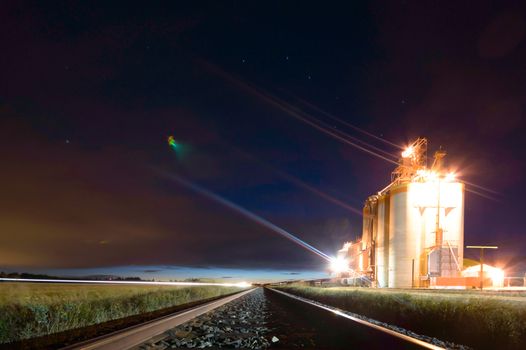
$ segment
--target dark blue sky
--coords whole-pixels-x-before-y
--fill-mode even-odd
[[[305,184],[360,210],[365,197],[387,185],[393,165],[332,138],[290,116],[253,91],[262,91],[281,100],[289,110],[300,109],[328,123],[330,119],[306,105],[303,100],[375,135],[402,145],[419,136],[429,137],[431,151],[442,145],[449,153],[449,165],[458,169],[465,179],[498,192],[493,201],[467,193],[465,235],[467,244],[495,244],[502,247],[495,258],[503,262],[524,257],[526,250],[522,217],[524,211],[526,64],[526,9],[513,2],[411,1],[325,5],[300,2],[222,3],[194,6],[181,2],[145,3],[69,2],[8,2],[1,4],[0,37],[3,49],[0,58],[1,175],[0,266],[11,269],[60,268],[167,265],[287,271],[323,270],[323,260],[232,212],[193,193],[161,175],[164,171],[180,174],[283,227],[330,255],[345,242],[361,234],[361,217],[305,189]],[[329,125],[389,151],[398,150],[332,120]],[[167,135],[174,135],[183,148],[177,157],[166,145]]]

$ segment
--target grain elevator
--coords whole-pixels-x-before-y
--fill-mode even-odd
[[[347,242],[338,253],[338,258],[346,260],[350,269],[340,276],[348,281],[366,281],[370,286],[395,288],[430,287],[455,284],[462,271],[464,235],[464,184],[457,180],[454,173],[446,169],[443,163],[446,152],[439,148],[428,162],[426,138],[418,138],[401,155],[398,166],[392,172],[390,184],[375,194],[368,197],[364,204],[362,238],[353,242]]]

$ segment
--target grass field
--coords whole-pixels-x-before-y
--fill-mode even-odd
[[[110,285],[63,284],[30,283],[0,283],[0,344],[41,336],[148,312],[232,293],[241,289],[237,287],[205,286],[188,287],[170,286]]]
[[[302,285],[291,285],[276,287],[282,290],[381,321],[405,328],[420,334],[431,336],[480,349],[526,349],[526,296],[521,293],[510,295],[495,293],[482,294],[475,292],[449,291],[401,290],[374,289],[345,287],[331,287],[327,288]]]

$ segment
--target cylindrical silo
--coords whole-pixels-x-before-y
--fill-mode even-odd
[[[407,192],[410,191],[410,184],[405,183],[394,187],[390,190],[389,248],[388,283],[389,288],[409,288],[413,286],[415,276],[415,266],[418,262],[416,255],[419,238],[413,227],[410,202],[410,197]]]
[[[381,288],[388,287],[388,271],[389,237],[389,195],[382,195],[378,197],[377,222],[377,230],[375,246],[376,250],[375,254],[376,276],[377,286]]]

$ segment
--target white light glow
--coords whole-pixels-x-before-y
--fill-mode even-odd
[[[444,181],[449,182],[454,182],[456,178],[456,174],[452,172],[450,172],[445,176]]]
[[[427,179],[425,180],[433,182],[437,180],[438,178],[438,174],[436,172],[432,171],[429,171],[427,175]]]
[[[503,270],[498,268],[493,268],[495,269],[491,269],[488,274],[492,281],[493,285],[493,287],[503,287],[504,285],[504,272]]]
[[[251,284],[247,282],[231,283],[218,283],[196,282],[173,282],[151,281],[117,281],[83,280],[59,279],[35,279],[13,278],[0,278],[0,281],[11,282],[27,282],[64,283],[87,284],[120,284],[143,285],[153,285],[176,286],[217,286],[238,287],[245,288],[251,286]]]
[[[332,258],[330,262],[329,268],[331,272],[338,274],[339,273],[347,272],[349,269],[349,262],[347,259],[340,257],[336,257],[338,258]]]
[[[246,288],[251,286],[251,284],[245,281],[241,282],[240,282],[236,284],[237,286],[242,288]]]
[[[411,157],[413,155],[414,149],[412,146],[410,146],[406,148],[402,153],[402,157],[405,158]]]

